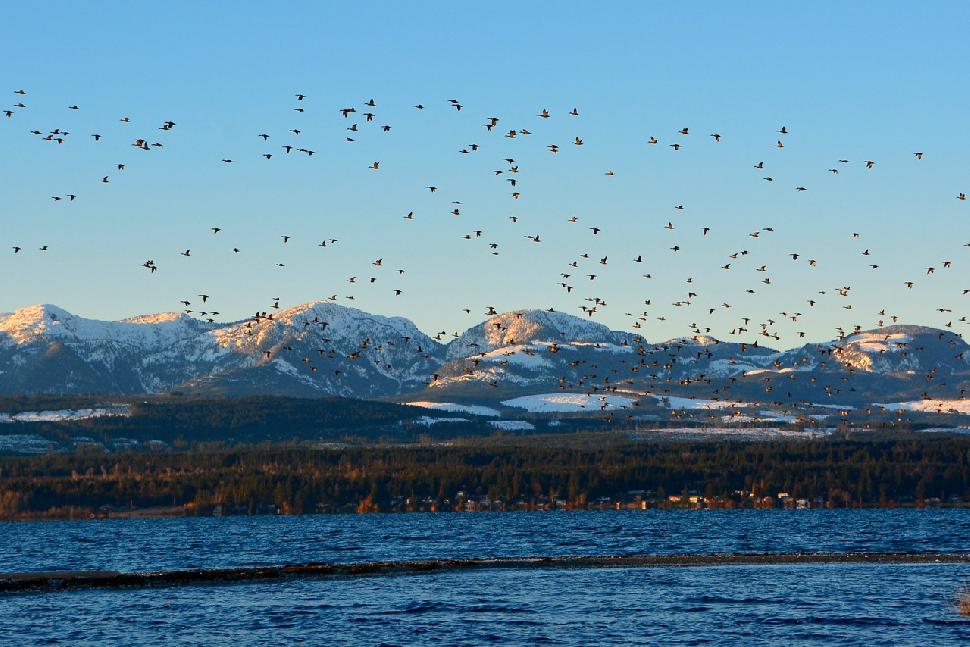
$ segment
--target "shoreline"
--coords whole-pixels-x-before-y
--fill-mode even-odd
[[[626,568],[749,566],[765,565],[844,564],[970,564],[970,553],[901,552],[846,552],[842,553],[724,553],[609,556],[577,556],[456,559],[351,563],[314,562],[273,566],[156,571],[126,573],[115,571],[61,571],[27,572],[0,574],[0,593],[60,592],[68,590],[134,588],[257,581],[278,581],[300,578],[339,578],[440,573],[476,570],[517,569]]]
[[[190,506],[172,506],[123,510],[98,511],[94,509],[77,507],[72,512],[61,510],[54,512],[26,513],[14,516],[0,515],[0,523],[63,522],[93,522],[118,520],[272,517],[313,516],[400,515],[476,514],[533,514],[575,512],[689,512],[717,511],[722,512],[745,512],[770,510],[792,512],[812,512],[838,510],[969,510],[970,503],[964,502],[955,503],[945,502],[920,505],[915,502],[895,503],[891,505],[835,506],[822,505],[800,508],[792,507],[720,506],[711,505],[701,506],[683,504],[621,505],[589,505],[585,507],[547,507],[467,510],[441,509],[388,510],[376,509],[360,511],[348,506],[346,510],[296,513],[258,512],[252,514],[200,512],[197,508]]]

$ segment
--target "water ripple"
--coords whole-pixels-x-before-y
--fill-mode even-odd
[[[80,590],[51,595],[20,595],[1,598],[0,645],[140,644],[241,646],[269,644],[440,645],[808,645],[970,645],[970,620],[955,615],[950,599],[970,574],[964,564],[784,564],[749,566],[470,571],[430,573],[419,577],[378,577],[294,580],[122,590]],[[763,511],[692,514],[653,512],[475,515],[391,515],[184,519],[0,524],[0,560],[3,570],[101,569],[126,571],[268,565],[282,562],[403,560],[538,555],[774,551],[965,551],[970,545],[970,513],[958,510],[894,511]]]

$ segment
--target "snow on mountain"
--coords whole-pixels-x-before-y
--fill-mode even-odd
[[[50,341],[55,339],[71,343],[112,343],[147,349],[163,348],[181,339],[196,335],[206,329],[209,325],[179,313],[164,313],[153,315],[144,315],[117,322],[106,322],[79,317],[53,305],[35,305],[7,314],[0,314],[0,344],[20,345],[42,340]]]
[[[565,385],[581,386],[584,368],[590,365],[622,363],[630,361],[634,350],[630,342],[639,338],[629,333],[612,331],[602,324],[563,313],[539,310],[521,310],[496,315],[468,330],[448,345],[446,354],[447,362],[438,370],[439,378],[432,386],[438,390],[465,385],[508,385],[520,388]]]
[[[444,349],[404,318],[379,316],[327,302],[314,302],[250,320],[224,324],[208,324],[177,313],[145,315],[113,323],[81,318],[54,306],[32,306],[0,317],[0,393],[143,393],[182,388],[220,393],[251,393],[326,394],[369,396],[392,394],[423,387],[443,358]]]
[[[809,344],[782,352],[754,343],[723,342],[704,334],[652,343],[633,333],[613,331],[591,321],[558,313],[520,311],[497,316],[472,328],[448,346],[447,361],[437,370],[438,378],[426,392],[428,398],[477,397],[498,389],[504,397],[547,393],[552,390],[612,393],[654,394],[661,391],[674,397],[713,398],[713,402],[815,402],[838,399],[859,405],[885,398],[911,398],[925,390],[925,382],[939,377],[937,384],[948,389],[943,395],[950,398],[970,376],[970,354],[964,341],[952,332],[914,326],[896,326],[858,333],[831,342]],[[698,402],[684,400],[683,407],[698,408]]]
[[[809,344],[799,349],[788,351],[784,354],[795,365],[806,362],[814,362],[820,369],[835,370],[848,370],[880,374],[932,371],[948,374],[970,369],[970,348],[960,336],[950,332],[921,326],[895,325],[853,334],[825,344]]]
[[[694,336],[674,338],[663,342],[664,345],[699,346],[712,346],[721,343],[718,339],[705,335],[694,335]]]
[[[850,402],[905,401],[919,396],[931,381],[951,389],[936,396],[954,397],[970,373],[970,353],[966,342],[953,332],[915,326],[894,326],[856,333],[838,340],[780,351],[750,343],[724,342],[703,334],[653,343],[634,333],[613,330],[588,319],[551,311],[523,310],[498,314],[472,327],[444,347],[402,317],[383,317],[326,301],[313,302],[231,323],[207,323],[180,313],[145,315],[112,322],[82,318],[50,304],[34,306],[0,315],[0,394],[152,393],[175,390],[216,395],[333,395],[367,397],[413,394],[426,401],[462,401],[501,389],[501,397],[559,392],[654,393],[660,385],[673,397],[686,396],[681,386],[709,385],[708,394],[724,384],[723,393],[714,399],[764,401],[779,383],[784,398],[808,401],[847,397]]]
[[[228,357],[217,358],[218,375],[236,370],[260,367],[274,369],[278,376],[314,391],[345,396],[373,396],[416,389],[426,383],[443,358],[443,347],[419,330],[406,318],[374,315],[330,302],[314,302],[277,312],[273,317],[229,325],[212,331],[213,346]],[[211,376],[205,379],[211,386]]]
[[[569,342],[611,342],[616,335],[607,327],[599,323],[555,311],[533,310],[520,310],[496,315],[473,327],[448,344],[447,356],[449,360],[497,350],[505,347],[528,345],[538,342],[556,343]]]
[[[550,345],[546,342],[540,342],[533,345],[525,345],[519,344],[499,347],[480,355],[484,362],[511,363],[523,368],[534,370],[553,367],[554,363],[542,354],[542,351],[547,350]]]
[[[180,315],[166,314],[140,317],[118,322],[104,322],[76,316],[55,306],[38,305],[0,316],[0,393],[9,394],[32,393],[135,393],[151,390],[140,370],[140,361],[147,356],[204,334],[211,325]]]

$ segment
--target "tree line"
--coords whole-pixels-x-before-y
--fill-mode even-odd
[[[662,505],[673,495],[693,495],[741,505],[755,497],[775,497],[780,493],[837,506],[871,506],[913,503],[931,499],[947,502],[970,501],[970,437],[908,435],[891,438],[853,438],[763,442],[643,441],[601,446],[484,445],[366,446],[325,449],[271,445],[161,452],[54,454],[0,459],[0,517],[65,516],[67,510],[95,513],[104,507],[119,510],[177,506],[190,513],[210,513],[215,507],[227,514],[287,513],[300,514],[329,511],[420,509],[451,510],[461,506],[461,500],[500,502],[506,509],[556,500],[577,508],[599,499],[622,500],[634,493]]]

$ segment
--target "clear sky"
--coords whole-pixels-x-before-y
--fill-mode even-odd
[[[14,110],[13,118],[0,117],[0,277],[0,312],[50,302],[87,317],[114,318],[178,308],[208,293],[220,319],[240,319],[280,298],[282,307],[328,297],[372,312],[408,316],[427,332],[463,330],[494,308],[551,307],[579,315],[587,297],[605,300],[595,320],[626,330],[646,310],[643,332],[651,341],[688,333],[691,322],[726,340],[745,315],[756,325],[771,318],[781,347],[834,337],[836,327],[875,326],[881,309],[905,322],[966,329],[970,251],[970,204],[955,197],[970,188],[967,62],[970,6],[965,3],[579,3],[229,3],[175,1],[164,3],[9,3],[0,26],[0,108]],[[61,146],[29,133],[56,129],[72,133]],[[139,136],[165,145],[146,152],[129,146]],[[284,143],[315,150],[314,156],[282,152]],[[364,122],[365,101],[374,98],[375,122]],[[489,115],[501,118],[493,134],[482,127]],[[532,131],[513,140],[501,136],[510,129]],[[514,158],[520,173],[510,175],[505,158]],[[150,258],[159,268],[154,275],[140,265]],[[337,110],[353,106],[358,111],[345,120]],[[156,130],[166,119],[177,123],[171,131]],[[804,314],[786,323],[779,312]]]

